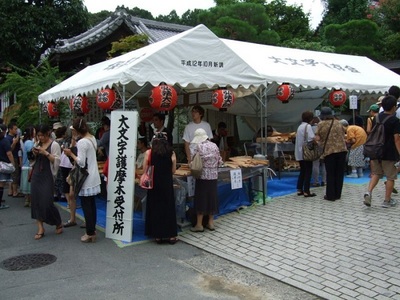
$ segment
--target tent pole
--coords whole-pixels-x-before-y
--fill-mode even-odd
[[[126,87],[124,84],[122,87],[123,92],[122,90],[122,97],[123,107],[123,111],[125,111],[125,95]]]

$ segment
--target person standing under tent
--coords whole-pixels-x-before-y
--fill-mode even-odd
[[[320,116],[321,121],[318,125],[315,139],[324,150],[324,151],[321,157],[325,162],[327,178],[326,185],[326,194],[323,199],[330,201],[334,201],[341,198],[344,178],[345,164],[347,154],[347,150],[345,140],[345,131],[342,125],[336,120],[330,107],[322,107]]]
[[[173,174],[176,170],[176,156],[164,133],[158,133],[153,137],[152,148],[146,151],[143,164],[145,171],[149,163],[154,166],[153,183],[153,189],[147,190],[146,214],[145,223],[145,235],[153,237],[157,243],[161,243],[166,239],[170,244],[174,244],[178,241],[177,236],[177,230],[175,202],[173,183]]]
[[[307,161],[303,159],[303,146],[304,144],[314,140],[314,133],[310,124],[313,119],[313,112],[309,111],[302,112],[302,122],[299,126],[296,133],[295,151],[295,155],[296,161],[298,161],[300,165],[300,171],[297,182],[297,196],[312,197],[316,196],[316,194],[310,192],[310,184],[312,171],[313,161]]]
[[[214,222],[214,216],[218,214],[219,210],[218,197],[218,167],[222,165],[223,163],[219,150],[216,144],[210,141],[207,133],[204,129],[200,128],[195,131],[194,136],[191,142],[191,157],[193,158],[196,153],[199,153],[203,167],[201,177],[197,179],[195,185],[194,208],[196,215],[196,225],[190,229],[193,232],[204,232],[203,221],[204,216],[208,216],[208,222],[206,228],[211,231],[215,231]]]
[[[199,105],[194,105],[191,111],[192,121],[185,127],[183,137],[185,148],[185,152],[188,163],[192,162],[191,161],[191,155],[190,144],[194,137],[194,134],[196,130],[200,128],[204,129],[209,139],[213,139],[213,134],[211,129],[210,124],[202,120],[204,116],[205,112],[203,108]]]

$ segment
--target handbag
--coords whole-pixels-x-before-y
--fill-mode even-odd
[[[12,163],[8,163],[3,161],[0,161],[0,173],[6,174],[10,174],[14,172],[15,170],[15,168],[13,164]]]
[[[192,160],[190,168],[191,172],[191,176],[192,176],[197,179],[199,179],[201,176],[203,168],[203,165],[201,157],[199,152],[197,152],[194,156]],[[198,148],[200,151],[199,147]]]
[[[89,175],[88,168],[87,158],[86,156],[85,167],[81,167],[76,163],[74,167],[69,173],[69,174],[66,179],[67,183],[71,186],[73,187],[74,195],[78,195],[84,183]],[[93,142],[89,139],[87,139],[91,141],[93,148],[96,154],[96,148]]]
[[[87,170],[87,158],[86,160],[85,168],[84,166],[83,168],[76,164],[74,168],[70,171],[68,176],[67,176],[66,180],[69,185],[73,187],[73,192],[74,190],[75,195],[78,195],[83,185],[89,174]]]
[[[150,148],[147,162],[148,162],[145,170],[140,179],[140,181],[139,185],[144,189],[153,189],[153,183],[154,167],[155,166],[151,165],[151,150]]]
[[[303,155],[303,160],[308,161],[314,161],[320,159],[322,152],[319,146],[313,141],[308,141],[308,136],[307,129],[308,123],[305,127],[304,140],[303,147],[302,145]]]

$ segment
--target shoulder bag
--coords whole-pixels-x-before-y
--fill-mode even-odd
[[[87,159],[86,157],[85,165],[84,167],[80,167],[76,162],[74,167],[70,172],[66,180],[73,188],[75,195],[78,195],[84,183],[89,175],[88,168]],[[95,153],[96,149],[93,142],[90,140],[93,146]]]
[[[309,125],[308,123],[305,127],[304,140],[303,147],[302,145],[303,155],[303,160],[308,161],[314,161],[320,159],[322,152],[319,146],[313,141],[308,141],[308,137],[307,126]]]
[[[3,161],[0,161],[0,173],[6,174],[10,174],[14,172],[15,170],[15,168],[13,164],[12,163],[8,163]]]
[[[201,176],[203,168],[203,165],[202,160],[200,154],[200,148],[198,145],[198,151],[194,156],[192,160],[190,168],[191,172],[191,176],[192,176],[197,179],[199,179]]]
[[[138,185],[144,189],[153,189],[153,183],[154,167],[155,166],[151,165],[151,157],[152,151],[150,148],[147,161],[147,165],[145,170],[140,179],[140,184]]]

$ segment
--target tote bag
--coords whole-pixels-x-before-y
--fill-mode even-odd
[[[304,140],[303,147],[302,145],[303,155],[303,160],[308,161],[314,161],[320,159],[322,152],[320,148],[314,141],[309,141],[308,143],[308,136],[307,129],[308,123],[305,127]]]
[[[199,179],[201,176],[203,168],[203,165],[201,157],[199,152],[198,152],[194,155],[193,160],[192,159],[190,170],[191,168],[191,174],[194,178]],[[199,150],[199,147],[198,148]]]

